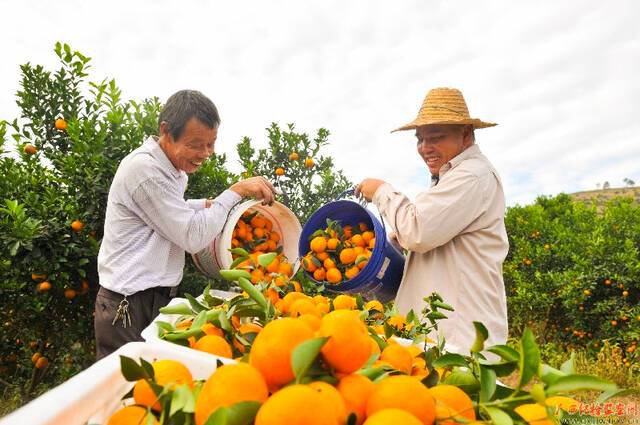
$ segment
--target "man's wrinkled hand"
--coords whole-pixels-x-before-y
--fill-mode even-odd
[[[229,188],[243,197],[250,197],[261,200],[263,205],[272,205],[275,199],[275,187],[265,178],[260,176],[258,177],[253,177],[236,183]]]
[[[378,189],[381,185],[385,184],[385,181],[377,179],[370,178],[366,178],[357,186],[354,192],[354,196],[358,196],[362,195],[366,200],[370,202]]]

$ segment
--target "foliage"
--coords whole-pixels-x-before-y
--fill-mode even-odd
[[[622,198],[613,199],[602,208],[573,201],[567,194],[551,198],[539,197],[533,205],[510,208],[505,219],[511,249],[504,265],[504,276],[508,299],[509,315],[512,334],[520,335],[525,326],[535,324],[545,341],[557,341],[572,346],[586,346],[592,348],[595,354],[606,340],[625,349],[627,367],[637,359],[636,348],[640,333],[640,208],[632,203],[632,199]]]
[[[283,203],[294,212],[302,223],[319,207],[334,199],[352,185],[340,170],[335,170],[332,158],[325,156],[319,155],[321,148],[328,143],[329,132],[325,129],[319,129],[315,138],[311,141],[306,133],[295,133],[293,124],[288,124],[287,130],[282,130],[274,123],[267,129],[269,141],[268,149],[261,149],[257,151],[252,147],[250,139],[245,137],[237,148],[241,163],[244,168],[243,177],[248,177],[253,175],[274,176],[276,181],[276,186],[284,192],[278,200]],[[281,177],[275,173],[279,167],[285,172]],[[307,162],[310,158],[313,163]]]

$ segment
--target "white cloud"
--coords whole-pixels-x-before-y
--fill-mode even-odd
[[[59,39],[93,58],[92,79],[115,77],[126,97],[136,99],[157,95],[163,100],[180,88],[197,88],[213,98],[222,115],[219,149],[235,158],[234,146],[245,134],[258,145],[266,145],[266,127],[272,122],[296,122],[298,130],[314,133],[319,126],[331,130],[329,152],[354,183],[367,176],[382,177],[412,196],[428,185],[427,171],[417,156],[412,132],[388,133],[414,117],[428,88],[444,85],[460,87],[465,94],[472,115],[501,124],[495,128],[477,131],[478,143],[502,175],[508,204],[531,202],[537,195],[591,189],[605,180],[619,186],[625,176],[640,182],[640,126],[636,111],[640,110],[640,34],[636,21],[640,5],[632,0],[606,4],[598,1],[480,2],[407,1],[403,2],[363,1],[246,1],[228,2],[114,1],[98,9],[93,3],[59,0],[53,8],[48,1],[5,1],[0,5],[3,21],[0,32],[5,45],[0,73],[0,116],[13,119],[18,113],[12,96],[18,89],[18,65],[28,61],[56,67],[52,46]]]

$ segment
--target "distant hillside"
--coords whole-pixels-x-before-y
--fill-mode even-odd
[[[569,195],[576,201],[590,202],[594,197],[598,204],[603,204],[613,197],[625,196],[626,197],[633,197],[636,204],[640,204],[640,186],[633,187],[613,188],[597,190],[578,192]]]

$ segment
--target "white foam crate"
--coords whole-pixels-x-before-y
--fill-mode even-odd
[[[204,357],[194,350],[175,350],[173,345],[156,345],[144,342],[133,342],[125,345],[110,355],[102,359],[62,384],[54,388],[0,420],[0,425],[103,425],[115,411],[124,405],[121,399],[132,387],[133,383],[125,380],[120,371],[120,354],[138,361],[142,358],[150,362],[155,360],[170,359],[180,361],[188,367],[195,379],[206,379],[215,371],[218,359],[223,363],[235,363],[234,360],[219,357],[208,354]]]

